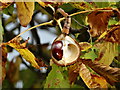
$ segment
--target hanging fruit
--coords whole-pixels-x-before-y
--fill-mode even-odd
[[[80,51],[79,44],[72,38],[66,34],[62,34],[56,38],[53,43],[52,46],[51,51],[52,49],[51,54],[54,64],[55,62],[57,65],[64,66],[70,65],[75,63],[79,57],[80,55]]]

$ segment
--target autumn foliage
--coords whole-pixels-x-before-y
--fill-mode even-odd
[[[3,88],[16,88],[16,84],[20,81],[22,81],[22,88],[86,88],[84,89],[90,88],[99,89],[106,88],[106,89],[110,88],[114,88],[118,89],[120,86],[120,2],[85,2],[87,1],[81,2],[41,2],[41,0],[36,0],[36,2],[10,2],[0,1],[1,18],[0,25],[0,68],[2,68],[1,73],[2,73],[1,77],[0,82],[2,82]],[[78,51],[78,58],[74,62],[67,64],[63,65],[56,63],[55,59],[51,53],[55,53],[51,49],[47,49],[49,45],[51,47],[50,43],[42,44],[40,43],[40,39],[37,32],[36,28],[45,29],[50,32],[58,36],[58,40],[61,34],[74,38],[67,46],[70,46],[68,52],[66,48],[67,53],[71,55],[67,59],[73,58],[72,53],[76,53],[78,48],[80,55]],[[44,22],[40,21],[36,14],[40,13],[48,15],[48,20]],[[14,57],[12,61],[9,61],[8,54],[14,50],[20,53],[18,56]],[[29,38],[27,35],[25,41],[21,35],[30,30],[33,38]],[[9,31],[5,28],[11,23],[14,23],[15,27]],[[23,64],[28,68],[26,69],[20,70],[20,65]],[[31,26],[23,32],[20,32],[22,27],[26,27]],[[56,31],[55,33],[48,29],[54,27]],[[30,43],[28,42],[30,39],[36,42],[36,44]],[[64,38],[60,39],[68,43],[70,41]],[[60,53],[67,55],[62,48]],[[15,35],[13,32],[19,30],[19,34]],[[43,68],[47,70],[47,73],[42,73]],[[5,19],[4,15],[8,15],[10,18]],[[57,45],[57,48],[55,52],[59,52]],[[69,60],[62,60],[66,62],[70,62]],[[69,15],[70,21],[67,21]],[[76,44],[77,48],[74,48]],[[72,46],[73,42],[75,44]],[[37,25],[34,23],[37,22]]]

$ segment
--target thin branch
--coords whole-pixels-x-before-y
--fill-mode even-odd
[[[13,40],[18,37],[25,33],[26,32],[31,30],[40,26],[47,25],[52,25],[53,20],[51,20],[51,21],[40,24],[32,27],[24,31],[12,39]],[[10,41],[11,41],[11,40],[10,39]]]

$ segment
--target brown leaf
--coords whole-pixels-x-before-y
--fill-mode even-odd
[[[0,53],[2,48],[2,54],[1,53],[0,55],[2,55],[2,57],[0,60],[0,66],[2,66],[2,72],[1,70],[2,74],[2,81],[5,79],[6,75],[6,69],[5,65],[6,67],[7,55],[7,48],[5,46],[1,46],[3,47],[0,47]],[[0,57],[1,57],[1,56],[0,56]]]
[[[27,23],[28,25],[30,21],[31,21],[34,9],[34,2],[16,2],[18,15],[20,22],[21,25],[26,27],[27,25]],[[24,1],[25,0],[23,0],[23,1]]]
[[[108,41],[114,43],[119,43],[120,45],[120,25],[115,25],[117,26],[113,26],[110,31],[107,35],[105,39],[105,41]]]
[[[39,66],[40,67],[48,67],[48,65],[47,65],[40,59],[36,59],[38,58],[35,59]]]
[[[101,88],[99,83],[95,82],[95,81],[92,77],[90,72],[88,68],[82,63],[80,66],[80,69],[79,74],[84,82],[87,86],[89,88]]]
[[[100,75],[104,77],[106,80],[108,82],[112,85],[114,85],[115,82],[120,82],[120,68],[113,68],[109,66],[98,63],[97,61],[93,62],[90,60],[86,59],[82,59],[82,62],[86,65],[87,65],[96,72]]]
[[[9,79],[12,83],[16,83],[19,79],[19,71],[20,65],[22,62],[21,58],[18,56],[17,58],[16,56],[16,61],[14,63],[13,60],[10,62],[9,67],[7,74]]]
[[[112,16],[113,12],[112,11],[106,12],[108,11],[104,12],[99,11],[95,11],[91,13],[88,15],[88,22],[91,28],[90,32],[93,37],[99,36],[100,35],[105,31],[107,30],[108,21],[111,16]],[[108,10],[112,10],[110,9],[108,8]]]
[[[77,77],[79,74],[79,64],[81,63],[77,63],[73,65],[72,64],[69,68],[68,66],[68,76],[70,84],[72,84],[76,81]]]

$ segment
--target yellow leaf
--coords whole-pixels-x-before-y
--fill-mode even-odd
[[[37,1],[41,6],[45,7],[46,5],[43,1],[39,0],[34,0]]]
[[[107,83],[105,79],[104,78],[97,75],[92,75],[92,78],[97,82],[100,84],[101,88],[108,88],[107,85]]]
[[[27,26],[27,23],[28,25],[30,21],[31,21],[34,9],[34,2],[16,2],[17,7],[17,11],[20,22],[21,25],[23,26]],[[24,1],[25,0],[23,0],[23,1]]]
[[[38,69],[40,69],[39,65],[37,64],[35,56],[31,53],[33,52],[31,52],[26,48],[24,43],[22,44],[20,44],[20,40],[22,39],[16,38],[15,39],[8,42],[7,45],[11,46],[12,47],[18,51],[25,60],[26,58],[26,61],[30,62],[32,66]],[[26,41],[26,43],[27,43],[27,42]]]
[[[110,65],[112,62],[115,56],[118,56],[118,51],[117,47],[118,49],[118,44],[116,43],[107,42],[103,42],[100,46],[99,44],[99,47],[96,47],[100,50],[99,53],[99,62],[104,64],[105,65]]]
[[[89,88],[101,88],[100,84],[97,82],[95,82],[95,81],[92,77],[90,72],[88,68],[82,63],[80,66],[80,69],[79,74],[84,82],[87,86]]]

